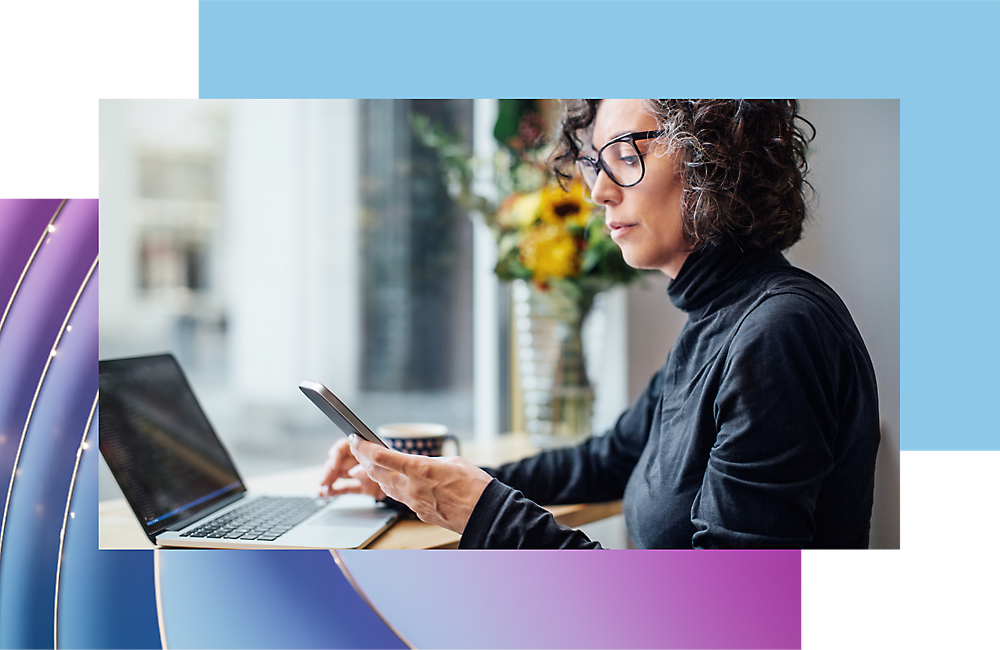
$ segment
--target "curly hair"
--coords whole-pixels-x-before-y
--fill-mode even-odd
[[[806,156],[808,144],[817,134],[812,124],[800,115],[798,100],[674,100],[644,100],[644,108],[656,119],[664,133],[657,140],[678,163],[683,183],[681,206],[685,234],[695,247],[731,242],[743,249],[785,250],[800,239],[806,214],[805,191],[814,189],[805,178],[808,171]],[[567,105],[559,136],[559,144],[551,160],[552,167],[558,178],[568,180],[584,143],[581,132],[588,138],[601,100],[578,100]],[[808,137],[799,123],[808,127],[811,132]]]

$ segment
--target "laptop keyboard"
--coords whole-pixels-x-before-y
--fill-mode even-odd
[[[325,506],[327,502],[309,497],[259,497],[216,518],[190,531],[183,533],[180,537],[215,538],[272,541]]]

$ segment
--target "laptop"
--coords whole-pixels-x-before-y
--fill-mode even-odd
[[[211,426],[175,358],[169,354],[99,361],[99,449],[149,541],[160,546],[211,548],[363,548],[394,522],[397,512],[362,495],[347,495],[330,499],[309,495],[253,493],[247,490],[231,458]]]

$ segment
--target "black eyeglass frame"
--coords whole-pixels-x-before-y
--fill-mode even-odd
[[[644,153],[640,152],[637,145],[637,141],[655,138],[663,134],[664,130],[649,131],[628,133],[615,138],[603,145],[598,152],[596,159],[581,155],[577,157],[576,163],[578,167],[581,161],[585,160],[590,163],[597,172],[594,177],[594,186],[597,181],[597,176],[603,170],[611,181],[621,187],[633,187],[643,180],[645,174]],[[641,172],[638,180],[629,184],[623,184],[616,179],[604,162],[602,155],[607,147],[621,142],[629,142],[636,151],[640,161]],[[584,174],[584,184],[587,185]],[[592,185],[587,187],[592,190]]]

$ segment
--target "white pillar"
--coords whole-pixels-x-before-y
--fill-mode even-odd
[[[475,215],[474,220],[473,245],[474,297],[473,301],[474,355],[474,427],[476,443],[487,444],[499,434],[499,378],[500,374],[498,312],[498,281],[493,272],[497,259],[496,242],[482,215]],[[474,99],[474,156],[481,161],[492,161],[497,147],[493,133],[498,111],[498,101],[490,99]],[[475,193],[482,195],[496,194],[496,189],[488,165],[481,165],[475,184]]]
[[[128,105],[120,100],[100,100],[100,200],[99,245],[103,254],[100,262],[102,270],[99,297],[100,338],[105,341],[123,338],[134,325],[130,318],[137,298],[137,255],[132,254],[136,249],[132,225],[129,221],[127,212],[136,185],[135,166],[132,162],[128,129]],[[104,358],[118,354],[118,349],[102,350],[99,357]]]
[[[349,401],[357,392],[359,323],[358,278],[358,182],[357,103],[349,101],[232,102],[227,184],[226,242],[231,263],[228,282],[232,383],[241,401],[269,408],[305,403],[296,386],[303,379],[321,381]]]

